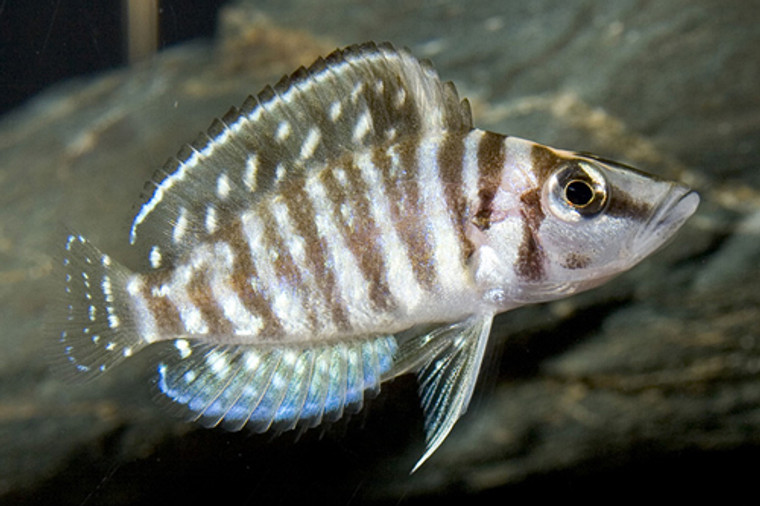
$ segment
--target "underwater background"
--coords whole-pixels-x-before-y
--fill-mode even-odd
[[[484,502],[578,498],[593,502],[635,497],[752,502],[760,449],[760,148],[760,1],[491,1],[239,0],[223,2],[162,2],[158,54],[126,64],[122,6],[114,2],[0,2],[0,295],[0,504],[149,504],[159,499],[268,504],[320,501],[332,504],[426,504],[450,498]],[[512,311],[497,318],[491,336],[496,345],[468,412],[435,456],[413,475],[408,474],[425,444],[414,376],[394,380],[360,413],[328,427],[278,437],[204,429],[174,418],[152,400],[155,354],[149,351],[89,384],[68,384],[49,370],[53,333],[43,325],[49,308],[61,303],[52,274],[68,226],[78,231],[128,265],[140,264],[126,237],[144,181],[185,143],[245,97],[333,49],[366,40],[389,41],[427,59],[471,101],[475,126],[559,147],[592,152],[692,186],[703,198],[698,212],[664,250],[602,288],[563,301]]]

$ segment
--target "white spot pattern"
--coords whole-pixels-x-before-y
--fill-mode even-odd
[[[399,87],[394,100],[394,104],[396,108],[401,108],[404,104],[406,100],[406,92],[404,88],[403,87]]]
[[[246,187],[250,192],[254,192],[256,189],[256,181],[258,170],[258,155],[256,153],[249,155],[246,159],[246,164],[243,179],[243,181]]]
[[[357,104],[366,84],[362,81],[358,81],[354,86],[352,90],[350,95],[350,99],[353,104]]]
[[[217,227],[216,209],[213,204],[209,204],[206,209],[205,226],[207,233],[212,234],[216,231]]]
[[[182,240],[187,230],[188,224],[187,211],[183,206],[179,211],[177,219],[172,230],[172,240],[175,244],[179,244]]]
[[[281,143],[285,142],[291,134],[291,124],[287,121],[282,121],[278,126],[275,135],[276,140]]]
[[[341,101],[335,101],[330,105],[329,110],[329,117],[332,122],[337,122],[341,115],[343,110],[343,106]]]
[[[185,339],[177,339],[174,344],[175,347],[178,351],[182,359],[185,359],[191,355],[192,351],[188,341]]]
[[[299,157],[302,160],[306,160],[310,158],[314,153],[319,143],[321,136],[321,134],[318,128],[312,127],[309,131],[305,140],[302,145],[300,150]]]
[[[223,173],[218,176],[217,181],[217,195],[220,199],[224,200],[228,197],[231,190],[229,179],[226,173]]]
[[[153,245],[150,250],[149,257],[150,264],[153,269],[157,269],[161,266],[162,256],[158,245]]]
[[[355,144],[361,144],[365,136],[370,132],[371,128],[371,119],[369,111],[366,108],[359,117],[355,125],[353,130],[352,139]]]

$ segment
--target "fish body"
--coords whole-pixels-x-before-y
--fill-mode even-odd
[[[342,49],[270,87],[213,123],[209,131],[167,163],[148,185],[144,202],[134,220],[129,240],[146,255],[146,270],[133,273],[90,244],[83,236],[71,234],[66,241],[63,265],[67,302],[58,337],[66,364],[83,377],[94,377],[154,342],[173,341],[173,353],[158,364],[158,389],[204,425],[261,431],[310,427],[360,409],[366,396],[376,394],[382,381],[410,371],[418,374],[428,446],[417,467],[437,449],[467,407],[484,354],[493,316],[518,306],[560,298],[595,286],[638,263],[670,237],[696,209],[698,196],[678,183],[659,180],[617,163],[473,128],[468,103],[459,99],[452,83],[442,83],[432,67],[389,45],[366,44]]]

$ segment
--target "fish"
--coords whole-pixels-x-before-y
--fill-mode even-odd
[[[257,432],[303,430],[358,412],[386,380],[408,373],[417,375],[424,421],[425,448],[412,473],[431,457],[466,411],[486,355],[493,316],[523,306],[562,298],[595,287],[634,266],[670,239],[698,207],[699,195],[685,186],[588,153],[566,150],[473,127],[470,107],[451,82],[443,82],[430,63],[388,43],[368,43],[342,48],[266,88],[220,118],[156,172],[147,184],[128,236],[145,263],[133,271],[96,248],[80,233],[67,234],[60,268],[65,301],[55,334],[62,364],[78,379],[93,379],[149,346],[162,342],[170,350],[156,362],[159,394],[203,426]]]

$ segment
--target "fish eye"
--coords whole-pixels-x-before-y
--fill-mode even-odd
[[[609,199],[607,182],[601,170],[591,164],[582,162],[571,162],[556,171],[550,178],[548,182],[546,198],[550,210],[556,215],[564,220],[571,221],[578,221],[585,218],[591,218],[599,214],[605,207]]]
[[[572,180],[565,185],[564,192],[564,197],[567,202],[574,207],[581,208],[588,206],[593,202],[595,195],[594,190],[588,182],[580,180]]]

